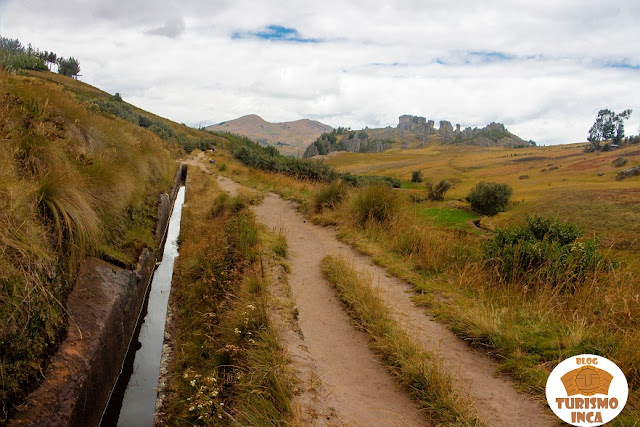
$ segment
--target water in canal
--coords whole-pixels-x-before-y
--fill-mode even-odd
[[[153,423],[163,342],[168,300],[170,292],[174,262],[178,254],[177,239],[179,235],[181,215],[185,196],[185,187],[181,186],[177,195],[169,223],[162,261],[157,268],[153,277],[146,307],[142,312],[143,320],[138,326],[139,334],[131,343],[120,377],[101,422],[102,427],[118,426],[123,427],[151,427]]]

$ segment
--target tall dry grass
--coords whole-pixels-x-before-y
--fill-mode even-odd
[[[349,307],[351,315],[370,336],[372,348],[382,355],[384,363],[388,365],[399,381],[408,388],[413,397],[421,407],[427,410],[427,416],[437,422],[449,425],[482,425],[471,402],[460,394],[453,386],[452,378],[442,368],[436,356],[421,348],[399,327],[382,299],[373,287],[371,277],[367,277],[359,273],[343,259],[327,256],[322,261],[323,272],[331,284],[335,286],[342,301]]]
[[[169,188],[176,167],[170,147],[145,129],[86,110],[86,104],[74,95],[75,90],[87,88],[82,96],[105,96],[101,92],[68,79],[53,83],[36,76],[9,75],[0,70],[0,138],[3,142],[0,148],[0,400],[0,424],[8,419],[12,410],[43,377],[44,364],[63,336],[67,321],[64,310],[65,300],[72,288],[79,263],[86,255],[95,255],[133,266],[143,246],[152,245],[158,195]]]
[[[172,292],[172,306],[175,307],[173,336],[175,352],[170,368],[170,393],[160,417],[165,425],[287,425],[293,414],[291,403],[291,381],[287,358],[281,347],[276,330],[270,323],[267,287],[269,279],[263,275],[260,257],[267,249],[261,240],[249,204],[251,199],[245,196],[231,197],[220,191],[214,178],[194,169],[187,191],[181,226],[180,250]]]

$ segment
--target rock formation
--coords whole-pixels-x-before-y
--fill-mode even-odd
[[[374,138],[370,138],[368,134],[364,130],[357,133],[352,131],[343,135],[337,135],[334,133],[325,133],[313,143],[307,147],[302,158],[309,158],[318,155],[325,155],[335,151],[359,152],[364,153],[374,153],[384,151],[392,147],[389,143],[379,139]]]
[[[408,115],[403,115],[399,117],[399,122],[397,127],[398,133],[398,137],[402,137],[411,134],[424,143],[420,146],[425,146],[429,135],[433,135],[440,138],[443,143],[461,143],[473,145],[488,146],[504,146],[508,147],[533,145],[532,143],[524,140],[509,132],[503,124],[493,122],[483,128],[476,128],[466,127],[463,131],[460,124],[456,124],[455,131],[450,121],[442,120],[439,123],[439,129],[434,129],[434,120],[427,120],[423,117]]]

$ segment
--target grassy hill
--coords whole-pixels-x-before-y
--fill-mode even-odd
[[[9,74],[0,70],[0,216],[0,373],[0,425],[42,377],[43,366],[64,335],[68,320],[64,313],[65,300],[72,288],[79,263],[88,254],[125,266],[134,266],[142,249],[153,245],[159,193],[169,190],[176,167],[175,159],[197,146],[207,147],[215,145],[220,138],[172,122],[139,109],[98,89],[68,77],[47,72]]]
[[[268,122],[256,115],[248,115],[237,119],[206,127],[206,131],[229,132],[245,136],[264,145],[270,145],[275,146],[284,154],[302,155],[307,145],[311,143],[323,133],[332,130],[331,126],[326,125],[319,122],[307,119],[303,119],[289,122],[275,123]]]

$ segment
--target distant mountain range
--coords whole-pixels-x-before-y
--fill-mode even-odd
[[[307,119],[278,123],[271,123],[266,121],[256,114],[248,115],[229,121],[206,127],[206,130],[213,131],[229,132],[245,136],[263,145],[269,145],[276,146],[282,153],[289,154],[296,154],[302,156],[307,146],[315,141],[322,134],[334,130],[331,126],[315,121]]]

